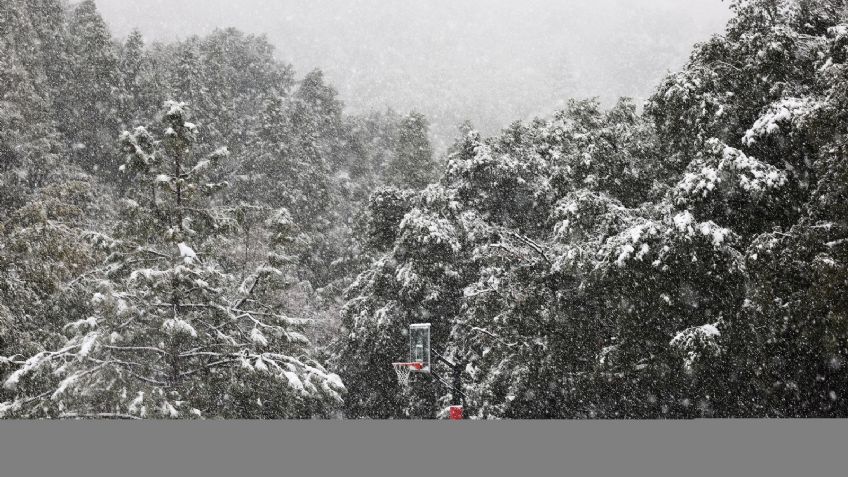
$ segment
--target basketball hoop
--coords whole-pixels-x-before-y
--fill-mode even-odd
[[[437,361],[444,363],[452,370],[453,378],[452,384],[446,382],[437,374],[431,370],[431,323],[416,323],[409,325],[409,362],[393,362],[392,366],[396,373],[399,384],[406,399],[410,400],[411,396],[410,384],[410,377],[413,372],[418,373],[429,374],[437,381],[451,390],[451,406],[448,413],[451,420],[463,420],[462,396],[466,396],[461,392],[461,376],[465,365],[461,361],[453,362],[438,352],[434,353]],[[409,416],[409,406],[407,406],[406,415]]]
[[[419,362],[394,362],[392,365],[397,375],[398,381],[401,386],[408,387],[410,376],[413,371],[420,371],[423,367],[423,363]]]

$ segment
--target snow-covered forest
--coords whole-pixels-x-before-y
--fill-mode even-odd
[[[683,68],[660,79],[645,104],[624,98],[609,108],[596,99],[571,99],[565,108],[486,137],[466,122],[446,152],[433,145],[428,117],[415,112],[350,113],[322,71],[299,72],[280,59],[268,39],[229,28],[170,42],[147,42],[137,30],[125,38],[114,38],[92,0],[1,0],[0,16],[0,416],[7,418],[443,418],[452,391],[428,376],[413,376],[409,391],[401,388],[390,364],[409,355],[408,325],[431,322],[433,348],[460,364],[465,416],[478,419],[546,418],[848,417],[848,0],[731,0],[732,18],[723,32],[697,44]]]

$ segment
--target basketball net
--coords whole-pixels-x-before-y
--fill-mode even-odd
[[[399,384],[404,387],[408,387],[411,374],[413,370],[419,370],[424,366],[420,363],[414,362],[415,363],[396,362],[392,364],[394,369],[396,373]]]

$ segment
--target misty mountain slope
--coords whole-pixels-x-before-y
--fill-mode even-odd
[[[443,151],[454,139],[457,126],[467,119],[488,135],[516,120],[527,120],[565,106],[568,98],[600,96],[609,107],[620,96],[647,98],[659,77],[682,66],[693,44],[720,30],[729,15],[726,3],[716,0],[606,0],[590,2],[534,0],[521,2],[484,0],[408,2],[325,0],[315,2],[255,0],[234,2],[219,0],[169,2],[162,0],[98,0],[97,5],[120,37],[138,27],[149,39],[171,41],[231,26],[254,34],[266,34],[281,58],[301,71],[322,68],[353,112],[362,113],[389,107],[402,111],[413,109],[426,114],[433,126],[433,141]]]

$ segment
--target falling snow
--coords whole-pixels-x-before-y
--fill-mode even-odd
[[[265,419],[447,418],[452,404],[472,419],[780,417],[847,417],[848,308],[848,164],[845,157],[848,116],[848,10],[841,1],[743,0],[703,7],[691,1],[636,7],[606,0],[519,7],[475,0],[448,10],[435,1],[364,7],[346,19],[321,5],[297,6],[303,21],[284,20],[293,15],[229,15],[243,27],[198,31],[179,17],[186,7],[203,19],[212,7],[191,2],[129,15],[124,1],[3,0],[0,12],[0,414],[2,418]],[[402,387],[391,364],[425,356],[421,329],[428,329],[431,361]],[[385,24],[386,14],[417,21]]]

